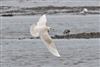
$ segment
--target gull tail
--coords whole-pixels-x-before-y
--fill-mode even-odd
[[[39,37],[39,32],[37,30],[35,25],[33,24],[30,28],[30,32],[33,37]]]

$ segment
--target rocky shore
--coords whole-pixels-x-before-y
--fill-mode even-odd
[[[73,34],[63,35],[55,35],[54,38],[56,38],[60,39],[65,38],[67,39],[70,38],[68,39],[73,38],[80,38],[78,39],[83,38],[87,39],[92,38],[100,38],[100,32],[96,32],[84,33],[86,32],[82,33]]]
[[[86,32],[82,33],[72,34],[68,34],[64,35],[66,34],[62,35],[64,34],[60,35],[58,35],[50,36],[54,39],[71,39],[75,38],[76,39],[80,39],[84,38],[85,39],[96,38],[100,38],[100,32],[95,32],[85,33]],[[39,39],[39,37],[36,38],[32,37],[27,38],[30,39]],[[28,39],[26,38],[18,38],[19,40],[24,39]]]
[[[75,7],[63,6],[59,7],[61,6],[44,6],[30,7],[20,7],[6,6],[0,6],[0,16],[6,17],[9,16],[7,17],[11,16],[9,17],[14,16],[20,16],[24,15],[22,16],[30,15],[34,15],[45,14],[43,13],[48,14],[55,14],[59,13],[63,14],[61,13],[72,14],[76,14],[80,15],[81,13],[80,12],[85,8],[89,9],[88,10],[87,14],[100,14],[99,10],[100,12],[100,6],[79,6]]]

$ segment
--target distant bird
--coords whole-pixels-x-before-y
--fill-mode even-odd
[[[64,35],[68,35],[70,32],[70,30],[66,29],[65,29],[63,33]]]
[[[79,13],[84,14],[85,14],[89,11],[87,10],[89,9],[85,8]]]
[[[51,28],[52,27],[48,27],[46,24],[47,20],[45,13],[43,16],[42,15],[36,25],[33,24],[30,28],[30,32],[33,37],[39,37],[40,35],[40,38],[47,47],[52,54],[58,57],[60,57],[60,55],[57,50],[55,44],[52,39],[49,35],[48,32]]]

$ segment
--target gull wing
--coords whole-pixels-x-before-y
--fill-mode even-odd
[[[35,25],[33,24],[30,28],[30,32],[33,37],[39,37],[39,34],[37,30]]]
[[[46,31],[42,33],[41,32],[40,37],[41,39],[47,47],[52,54],[58,57],[60,57],[60,56],[53,41],[49,35],[47,31]]]
[[[46,25],[47,19],[45,14],[42,16],[41,16],[37,24],[37,25],[41,26],[42,25]]]

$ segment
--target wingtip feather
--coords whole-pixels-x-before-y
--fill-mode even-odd
[[[50,47],[48,48],[49,50],[54,56],[61,57],[59,53],[55,47]]]
[[[61,57],[59,53],[57,51],[54,55],[58,57]]]

